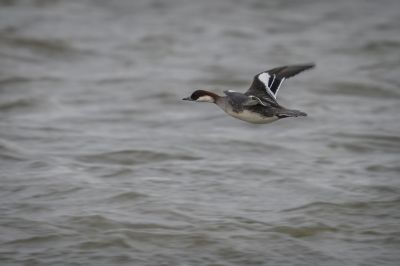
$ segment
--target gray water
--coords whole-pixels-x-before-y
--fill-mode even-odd
[[[94,1],[1,0],[0,12],[0,265],[220,265],[400,265],[400,1],[350,1],[260,1],[182,1]],[[229,117],[213,105],[180,101],[196,89],[206,89],[219,93],[227,89],[246,91],[255,73],[280,65],[315,62],[317,67],[285,82],[277,99],[285,106],[307,112],[309,117],[285,119],[266,125],[254,125]]]

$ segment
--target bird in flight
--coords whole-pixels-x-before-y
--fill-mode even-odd
[[[197,90],[192,93],[191,96],[183,99],[188,101],[205,102],[214,103],[229,115],[236,118],[250,123],[261,124],[269,123],[283,118],[290,117],[307,116],[307,114],[301,111],[288,109],[278,104],[277,99],[277,94],[282,84],[285,80],[298,74],[303,71],[313,68],[315,64],[305,64],[301,65],[291,65],[278,67],[264,71],[255,75],[252,83],[249,89],[244,93],[237,92],[230,90],[224,91],[225,96],[220,96],[212,92],[204,90]]]

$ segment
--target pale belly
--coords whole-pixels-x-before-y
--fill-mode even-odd
[[[277,116],[268,117],[262,116],[258,114],[251,112],[247,111],[249,110],[245,110],[242,112],[238,113],[231,111],[227,111],[227,114],[231,115],[231,116],[244,121],[257,124],[263,124],[270,123],[279,119],[278,118]]]

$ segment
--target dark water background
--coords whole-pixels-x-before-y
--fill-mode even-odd
[[[7,265],[288,265],[399,265],[400,254],[400,1],[345,0],[337,1],[226,0],[222,1],[100,1],[1,0],[0,5],[0,265]],[[180,101],[195,89],[208,89],[219,93],[227,89],[242,91],[247,89],[254,74],[275,66],[316,61],[318,67],[286,82],[280,91],[279,100],[285,106],[308,112],[307,118],[286,119],[267,125],[253,125],[228,117],[214,106]]]

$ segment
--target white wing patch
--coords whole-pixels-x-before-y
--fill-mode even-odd
[[[268,94],[275,99],[278,91],[281,85],[285,78],[279,79],[276,80],[280,83],[276,86],[275,93],[271,90],[273,87],[276,77],[276,75],[270,75],[266,72],[262,73],[257,78],[263,83]]]
[[[267,87],[269,87],[268,84],[271,77],[268,73],[264,72],[264,73],[259,74],[258,79]]]
[[[267,91],[267,93],[275,99],[276,99],[276,97],[274,93],[270,90],[270,86],[271,86],[274,80],[274,76],[272,77],[267,73],[264,72],[258,76],[258,78],[264,85]],[[272,82],[270,81],[272,78]],[[271,85],[268,84],[270,83]]]

